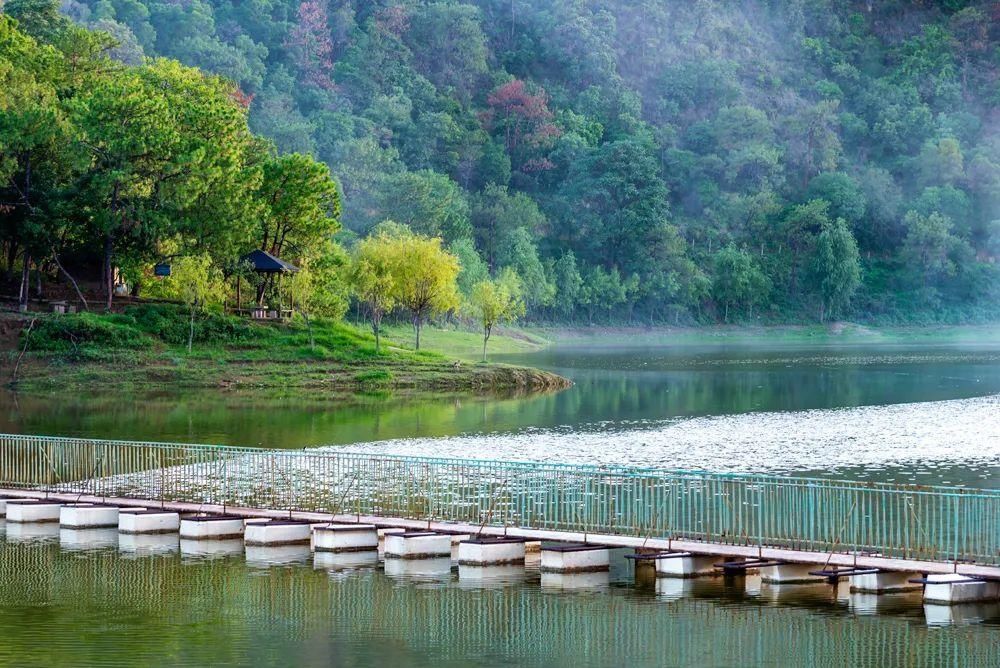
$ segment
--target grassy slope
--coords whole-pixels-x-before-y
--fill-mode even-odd
[[[421,331],[421,348],[475,363],[482,359],[483,338],[481,332],[465,330],[453,327],[440,328],[426,325]],[[511,329],[494,333],[489,340],[487,350],[488,359],[493,355],[525,353],[535,352],[549,344],[548,339],[537,333],[531,333],[516,329]],[[412,349],[414,342],[414,334],[412,326],[397,324],[384,327],[385,335],[401,348]]]
[[[472,342],[466,332],[428,330],[423,351],[412,351],[408,342],[397,344],[392,335],[384,339],[382,354],[375,355],[373,336],[354,326],[337,322],[314,322],[315,346],[311,345],[307,328],[300,322],[291,325],[257,324],[216,315],[199,322],[195,346],[190,354],[186,348],[187,321],[180,312],[159,308],[129,311],[124,315],[41,316],[29,341],[29,352],[17,378],[20,390],[85,390],[93,387],[150,390],[162,387],[215,387],[261,391],[294,389],[344,394],[393,390],[422,391],[448,391],[543,390],[563,387],[566,382],[557,376],[533,369],[494,364],[478,364],[459,360],[442,352],[468,351]],[[7,361],[10,367],[17,352],[8,344]]]

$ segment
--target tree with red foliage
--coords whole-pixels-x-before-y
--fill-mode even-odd
[[[294,53],[303,83],[328,90],[333,88],[332,72],[334,64],[333,57],[333,44],[331,39],[327,9],[323,0],[305,0],[299,5],[297,22],[291,30],[284,45]]]
[[[540,148],[548,147],[562,133],[552,121],[553,115],[549,109],[547,93],[540,86],[535,93],[531,91],[523,80],[515,79],[494,90],[486,99],[491,109],[486,118],[497,128],[503,127],[505,147],[513,160],[519,158],[522,168],[531,165],[531,171],[545,170],[550,163],[546,160],[529,154]]]

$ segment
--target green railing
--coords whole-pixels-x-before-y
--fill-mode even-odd
[[[771,546],[813,551],[867,551],[893,557],[1000,564],[1000,491],[839,481],[808,478],[713,473],[636,468],[411,457],[351,453],[337,448],[279,451],[202,445],[150,443],[0,434],[0,486],[149,499],[440,520],[558,530],[709,541],[716,543]]]

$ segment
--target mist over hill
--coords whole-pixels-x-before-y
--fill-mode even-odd
[[[342,189],[344,244],[388,218],[428,235],[440,235],[461,260],[464,284],[511,266],[526,285],[529,314],[533,319],[625,322],[792,321],[849,317],[880,322],[925,322],[991,319],[1000,311],[1000,5],[990,1],[846,2],[833,0],[650,2],[487,0],[440,2],[376,0],[64,0],[62,11],[78,22],[117,37],[116,58],[136,64],[146,56],[167,56],[233,79],[250,102],[250,127],[273,140],[281,151],[311,153],[330,166]]]

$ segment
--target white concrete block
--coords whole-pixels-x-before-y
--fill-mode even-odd
[[[448,557],[450,565],[451,549],[451,540],[449,535],[426,532],[409,532],[398,534],[386,534],[385,539],[385,555],[387,559],[432,559],[438,557]]]
[[[120,533],[133,535],[140,534],[162,534],[178,532],[180,524],[180,518],[179,513],[161,510],[141,510],[143,511],[119,512],[119,518],[118,529]]]
[[[188,539],[181,537],[179,544],[181,556],[206,559],[244,556],[244,545],[242,539],[214,539],[210,540],[200,539]]]
[[[314,556],[314,569],[333,572],[375,568],[379,561],[377,551],[373,549],[363,551],[343,552],[317,551]]]
[[[934,604],[951,605],[965,603],[983,602],[1000,600],[1000,582],[976,580],[957,574],[932,574],[927,576],[928,583],[924,586],[924,594],[923,599],[925,603]]]
[[[8,523],[58,523],[60,515],[61,503],[55,502],[32,500],[8,500],[6,507],[6,519]]]
[[[311,537],[311,525],[308,521],[285,520],[272,520],[265,523],[246,524],[244,540],[247,546],[278,546],[301,545],[309,546]]]
[[[69,551],[82,551],[97,550],[118,547],[118,535],[117,528],[87,528],[83,529],[67,528],[60,528],[59,534],[60,548]]]
[[[179,535],[175,532],[165,533],[124,533],[119,531],[118,542],[119,552],[127,555],[142,556],[159,555],[173,553],[179,551]]]
[[[258,568],[268,568],[276,566],[282,566],[308,563],[310,557],[312,553],[309,547],[307,537],[303,543],[278,545],[271,544],[259,545],[253,545],[247,544],[245,548],[245,556],[247,565]]]
[[[451,579],[452,564],[450,556],[433,558],[417,559],[399,559],[395,558],[387,559],[384,563],[384,571],[387,576],[403,579],[440,581]]]
[[[379,537],[378,550],[381,554],[385,549],[385,535],[407,533],[407,529],[395,527],[390,527],[388,528],[378,528],[378,535]]]
[[[851,593],[878,594],[897,593],[920,590],[923,586],[918,583],[910,583],[910,579],[921,577],[920,573],[895,571],[881,571],[883,572],[862,574],[849,578]]]
[[[541,541],[525,541],[525,548],[526,554],[540,553],[541,549]]]
[[[542,572],[540,582],[541,588],[568,591],[604,591],[610,586],[610,573],[607,571],[593,572],[564,573],[556,572]],[[545,550],[543,546],[543,555]]]
[[[119,507],[91,504],[69,504],[62,506],[59,518],[59,523],[62,528],[75,529],[98,528],[118,528]]]
[[[362,552],[366,551],[377,552],[379,539],[376,527],[372,525],[326,524],[313,529],[313,547],[316,552]]]
[[[762,582],[773,584],[803,584],[825,582],[827,578],[810,574],[809,571],[815,571],[824,568],[819,564],[785,563],[773,566],[768,566],[760,568]]]
[[[540,571],[544,573],[578,573],[610,571],[610,552],[608,548],[599,546],[577,545],[542,545]]]
[[[516,538],[488,537],[487,538],[469,539],[459,543],[457,558],[459,564],[466,566],[485,566],[509,564],[525,564],[525,540]]]
[[[218,515],[220,516],[205,516],[185,517],[180,520],[179,532],[181,540],[225,540],[242,539],[244,532],[244,522],[242,517]]]
[[[658,577],[686,578],[717,574],[717,569],[713,566],[719,558],[712,556],[699,556],[688,553],[676,553],[673,555],[669,555],[656,559],[656,573]]]

